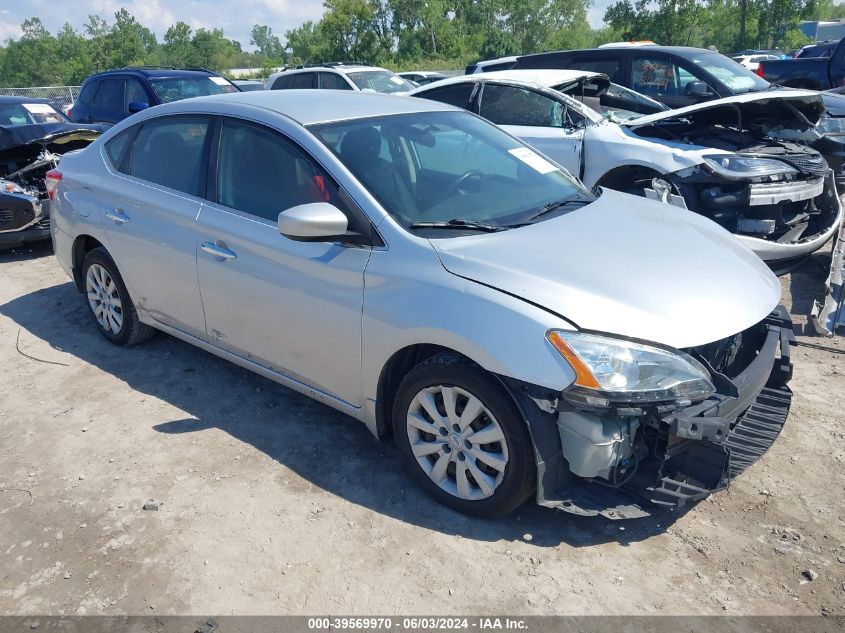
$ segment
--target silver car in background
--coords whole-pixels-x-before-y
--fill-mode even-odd
[[[658,202],[607,190],[597,195],[525,144],[471,113],[434,102],[373,94],[290,90],[245,93],[175,102],[140,113],[118,124],[84,151],[68,154],[49,176],[55,255],[87,301],[96,327],[113,343],[130,346],[161,330],[327,404],[365,423],[375,436],[392,435],[413,477],[437,499],[459,510],[484,516],[509,512],[533,495],[539,503],[584,515],[640,517],[656,505],[682,505],[718,490],[762,454],[778,435],[790,405],[789,319],[778,305],[781,285],[759,258],[712,221]]]

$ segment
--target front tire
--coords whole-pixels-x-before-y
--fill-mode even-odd
[[[481,516],[495,516],[508,513],[523,504],[535,489],[535,469],[534,454],[526,423],[501,383],[480,367],[456,355],[447,353],[433,357],[411,370],[400,384],[394,401],[393,416],[394,437],[406,466],[419,484],[437,500],[461,512]]]
[[[156,331],[149,326],[141,323],[124,282],[114,262],[105,249],[99,247],[90,251],[84,259],[82,268],[86,297],[90,312],[99,332],[114,344],[125,346],[137,344],[151,337]]]

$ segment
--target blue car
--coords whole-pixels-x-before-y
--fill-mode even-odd
[[[74,121],[88,123],[117,123],[132,114],[152,106],[188,98],[240,91],[233,83],[212,71],[201,69],[188,70],[154,67],[127,67],[91,75],[84,81],[78,97],[69,114]]]

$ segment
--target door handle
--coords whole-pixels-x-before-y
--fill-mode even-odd
[[[226,248],[210,242],[205,242],[200,246],[203,251],[216,257],[222,258],[226,260],[232,260],[237,258],[236,253]]]
[[[118,209],[108,209],[105,214],[105,218],[109,219],[118,224],[124,224],[130,222],[130,218],[126,216],[122,210]]]

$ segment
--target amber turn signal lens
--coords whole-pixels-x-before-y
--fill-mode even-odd
[[[579,386],[594,389],[600,389],[600,385],[588,367],[573,349],[566,342],[559,332],[555,331],[549,331],[546,336],[552,345],[569,363],[575,372],[576,377],[575,384]]]

